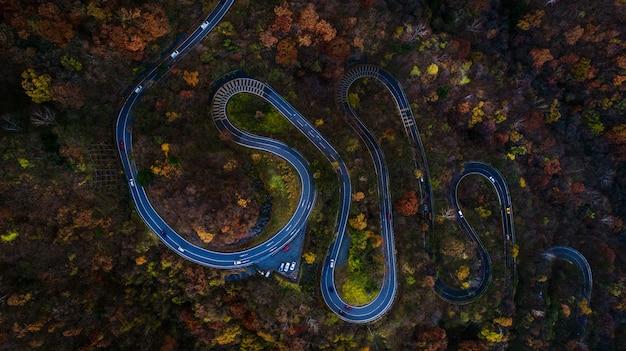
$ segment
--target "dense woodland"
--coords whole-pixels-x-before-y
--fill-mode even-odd
[[[336,272],[339,291],[349,303],[364,304],[378,292],[382,269],[376,179],[368,152],[335,106],[335,84],[350,63],[379,64],[400,79],[408,95],[425,145],[435,192],[435,243],[440,258],[435,271],[424,249],[426,223],[420,211],[420,197],[409,145],[390,94],[376,81],[361,80],[350,93],[350,102],[378,137],[390,170],[400,285],[393,309],[381,320],[368,326],[346,324],[327,309],[319,293],[319,273],[333,235],[337,205],[338,180],[331,164],[279,114],[257,98],[240,95],[228,108],[240,128],[287,142],[302,153],[311,165],[319,195],[308,225],[298,283],[291,283],[275,274],[225,282],[228,273],[187,262],[160,243],[136,214],[118,158],[113,132],[118,110],[132,80],[203,19],[217,1],[165,0],[0,0],[0,154],[0,350],[202,350],[206,349],[275,350],[625,350],[626,340],[626,263],[622,254],[626,244],[626,1],[510,0],[437,0],[262,1],[238,0],[215,31],[145,92],[135,109],[132,154],[155,207],[189,242],[218,250],[235,250],[265,239],[288,219],[299,194],[299,183],[289,165],[264,153],[239,147],[217,132],[210,119],[209,98],[214,81],[234,69],[269,83],[309,119],[340,152],[350,169],[354,190],[350,221],[351,245],[347,262]],[[456,307],[441,300],[432,289],[434,273],[453,286],[468,286],[477,275],[474,249],[458,226],[447,202],[448,186],[466,159],[484,161],[500,169],[510,186],[516,229],[517,274],[509,285],[504,280],[503,242],[497,197],[487,181],[477,177],[463,180],[459,195],[464,212],[492,256],[493,278],[486,294],[471,304]],[[549,262],[542,253],[554,245],[569,245],[586,255],[595,277],[590,304],[578,300],[580,273],[565,262]],[[268,203],[271,217],[260,235],[249,235]],[[587,318],[584,343],[575,335]]]

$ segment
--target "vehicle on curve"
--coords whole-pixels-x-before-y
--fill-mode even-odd
[[[125,151],[125,146],[123,141],[121,141],[120,140],[119,145],[120,150]]]
[[[460,218],[463,218],[463,214],[461,210],[459,210],[458,213]]]
[[[282,252],[286,252],[290,249],[290,245],[286,245],[281,251]]]
[[[185,251],[181,246],[177,246],[179,247],[177,248],[180,252],[184,253]]]
[[[234,265],[241,265],[242,262],[238,260],[236,261],[234,261]]]
[[[201,29],[204,29],[208,27],[209,23],[208,21],[205,21],[200,25]]]
[[[346,310],[352,310],[352,307],[351,306],[346,304],[345,306]]]
[[[330,262],[330,268],[334,268],[334,263],[335,263],[334,259],[331,259]]]
[[[177,56],[181,53],[177,50],[173,52],[170,56],[172,58],[178,57]]]
[[[506,209],[506,214],[511,214],[511,209],[512,208],[508,207]]]
[[[135,185],[135,183],[133,178],[131,178],[130,180],[129,178],[129,183],[131,187],[134,187]]]
[[[140,93],[142,91],[143,87],[144,86],[140,85],[136,87],[134,91],[136,93]]]
[[[293,271],[295,269],[296,263],[294,260],[291,264],[290,270]]]
[[[488,177],[491,182],[495,184],[495,179],[491,176]]]

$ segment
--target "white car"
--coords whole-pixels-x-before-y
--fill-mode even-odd
[[[172,59],[173,58],[177,57],[177,56],[181,53],[177,50],[175,51],[170,55]]]
[[[459,210],[458,213],[460,218],[463,218],[463,214],[461,210]]]
[[[334,268],[334,263],[335,263],[334,259],[331,259],[330,262],[330,268]]]
[[[135,186],[134,178],[133,180],[132,177],[129,181],[130,186],[133,187]]]
[[[279,268],[279,273],[281,270],[282,272],[285,264],[285,263],[284,262],[282,263],[281,264]]]
[[[488,177],[491,182],[495,184],[495,179],[491,176]]]
[[[179,251],[184,253],[186,251],[181,247],[179,245],[177,249],[179,250]]]
[[[271,272],[271,271],[268,270],[265,274],[265,276],[266,278],[270,276]]]
[[[290,270],[293,271],[295,269],[296,263],[294,260],[291,264]]]
[[[289,271],[290,265],[290,264],[288,261],[285,265],[284,270],[285,272]]]
[[[140,85],[133,91],[136,93],[140,93],[142,91],[143,87],[144,86]]]
[[[234,265],[241,265],[242,262],[238,260],[236,261],[234,261]]]
[[[201,29],[204,29],[208,27],[209,23],[208,21],[205,21],[200,25]]]

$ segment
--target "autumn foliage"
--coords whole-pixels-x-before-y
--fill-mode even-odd
[[[415,191],[411,190],[411,191],[406,192],[396,205],[397,210],[404,216],[410,216],[414,215],[418,212],[419,208],[419,203]]]

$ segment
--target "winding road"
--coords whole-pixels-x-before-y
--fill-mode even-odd
[[[564,246],[556,246],[547,250],[544,255],[549,259],[557,258],[562,259],[576,266],[580,272],[581,284],[579,299],[586,299],[588,305],[590,304],[593,284],[593,280],[591,268],[585,257],[578,251],[570,247]],[[582,328],[582,332],[578,335],[581,341],[583,338],[584,340],[588,315],[584,314],[579,318]]]
[[[314,199],[314,191],[310,185],[310,178],[306,164],[300,156],[287,150],[283,147],[270,139],[260,139],[249,135],[241,136],[239,141],[243,143],[263,143],[267,150],[287,159],[291,162],[299,173],[303,186],[303,190],[300,202],[301,207],[296,211],[286,226],[266,242],[252,248],[237,252],[218,252],[204,249],[189,243],[171,228],[159,215],[150,202],[143,186],[136,181],[137,175],[137,167],[130,157],[132,153],[132,128],[133,120],[130,112],[144,91],[160,77],[157,72],[159,66],[172,64],[199,43],[221,20],[233,4],[235,0],[222,0],[200,25],[168,55],[140,76],[126,97],[123,105],[118,115],[116,126],[116,140],[124,171],[128,180],[131,195],[139,215],[150,229],[159,236],[163,243],[180,255],[189,260],[205,266],[224,269],[232,269],[247,266],[263,260],[277,252],[303,230]]]
[[[509,190],[506,182],[499,171],[487,164],[478,162],[468,162],[463,165],[463,172],[451,183],[450,201],[455,210],[457,220],[462,230],[472,241],[477,243],[477,258],[480,262],[478,284],[467,289],[458,289],[449,287],[438,277],[435,283],[435,290],[444,301],[457,304],[465,304],[471,302],[481,296],[487,289],[492,277],[491,272],[492,260],[478,235],[464,216],[457,197],[459,185],[464,178],[470,175],[479,175],[487,179],[496,191],[500,204],[504,241],[504,255],[507,266],[514,272],[515,268],[515,259],[510,251],[515,244],[515,237],[511,199]]]
[[[319,132],[314,126],[269,85],[239,73],[228,75],[221,79],[211,99],[211,112],[214,124],[220,131],[230,133],[232,141],[245,147],[267,151],[289,162],[300,176],[301,192],[297,207],[285,226],[268,240],[254,247],[239,252],[216,252],[193,245],[173,230],[159,215],[150,202],[143,186],[137,182],[137,168],[132,158],[132,134],[133,120],[131,111],[143,92],[158,81],[163,74],[213,30],[233,5],[234,0],[221,0],[201,24],[180,43],[139,76],[124,95],[124,102],[118,114],[115,131],[119,154],[128,181],[131,196],[140,217],[165,245],[184,258],[202,265],[223,269],[235,269],[258,263],[277,253],[298,235],[303,233],[316,198],[308,163],[301,154],[283,142],[241,131],[227,117],[227,103],[233,96],[243,93],[256,95],[271,104],[331,162],[340,179],[339,204],[335,229],[336,236],[322,265],[320,285],[323,299],[332,311],[345,321],[353,323],[367,323],[377,320],[390,310],[397,293],[398,283],[394,241],[392,206],[389,188],[390,182],[384,155],[374,136],[348,102],[349,89],[355,81],[364,78],[375,78],[391,93],[413,151],[413,162],[418,176],[424,216],[432,236],[434,225],[432,213],[434,204],[429,171],[424,149],[408,99],[399,81],[384,69],[374,65],[357,65],[349,68],[338,84],[336,98],[339,107],[366,146],[372,158],[377,178],[380,212],[381,233],[383,238],[382,250],[385,262],[385,270],[380,290],[374,300],[363,306],[349,306],[337,293],[334,274],[340,251],[345,239],[352,192],[349,172],[339,153]],[[457,194],[460,182],[469,175],[478,175],[487,179],[495,189],[500,203],[506,263],[511,272],[515,274],[515,258],[511,253],[515,240],[511,200],[506,182],[500,172],[485,163],[468,162],[451,186],[450,201],[456,212],[460,227],[477,246],[477,257],[481,264],[479,282],[466,290],[451,288],[437,277],[434,289],[444,301],[457,304],[470,303],[485,292],[491,279],[491,259],[475,230],[468,223],[458,202]],[[586,286],[581,294],[589,301],[591,294],[591,269],[582,255],[570,247],[554,247],[547,254],[568,260],[580,268]],[[430,255],[435,257],[431,249],[427,248]]]

